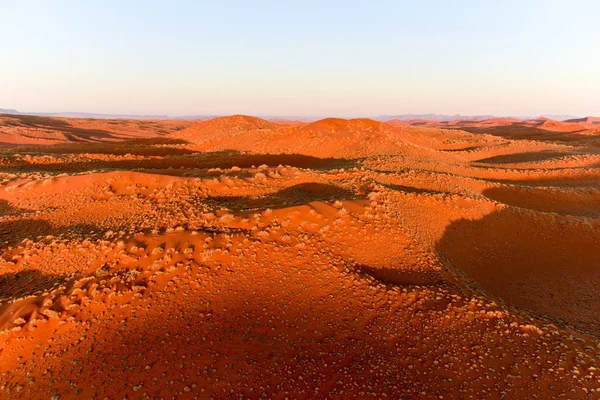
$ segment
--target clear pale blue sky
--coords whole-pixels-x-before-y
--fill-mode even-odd
[[[518,115],[565,113],[580,115],[600,115],[600,1],[526,1],[373,1],[262,1],[38,0],[0,0],[0,108],[14,108],[24,111],[75,111],[150,114],[221,114],[351,116],[410,113],[444,113]]]

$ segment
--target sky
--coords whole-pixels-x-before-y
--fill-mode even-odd
[[[332,0],[270,1],[43,0],[0,0],[0,107],[33,112],[81,112],[135,114],[199,115],[315,116],[356,117],[416,113],[519,115],[568,114],[579,116],[600,115],[600,1],[505,0],[373,1]]]

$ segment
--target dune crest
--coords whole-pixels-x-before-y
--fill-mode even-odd
[[[200,122],[193,125],[181,131],[174,134],[175,137],[186,140],[192,143],[203,143],[209,141],[217,141],[224,138],[230,139],[237,135],[250,132],[266,130],[272,130],[276,128],[277,124],[258,118],[243,115],[235,115],[228,117],[222,117]]]

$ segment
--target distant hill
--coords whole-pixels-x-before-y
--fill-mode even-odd
[[[435,121],[444,122],[456,120],[485,120],[490,119],[494,117],[493,115],[488,115],[466,116],[458,114],[453,115],[433,114],[403,114],[401,115],[383,115],[375,118],[376,120],[383,121],[397,120],[406,121],[418,120],[431,121]]]
[[[164,115],[110,114],[79,112],[22,112],[15,109],[6,109],[0,108],[0,114],[24,115],[54,117],[83,118],[109,119],[158,120],[208,120],[224,116],[222,115],[210,115],[198,114],[174,116]],[[456,121],[481,121],[499,117],[492,115],[464,115],[458,114],[450,115],[429,113],[427,114],[382,115],[371,119],[379,121],[386,122],[391,121],[396,124],[400,124],[401,121],[445,122]],[[506,116],[501,118],[516,118],[520,120],[531,120],[542,117],[548,118],[557,121],[561,121],[572,122],[576,120],[581,123],[585,118],[566,114],[556,115],[545,114],[537,116]],[[322,117],[314,116],[260,116],[260,118],[271,121],[310,122],[316,121],[322,119]]]
[[[543,117],[557,121],[565,121],[573,119],[578,119],[579,117],[568,114],[560,114],[556,115],[548,114],[542,114],[544,115],[540,115],[540,117]]]
[[[105,142],[154,138],[158,138],[186,128],[194,123],[193,121],[173,120],[146,120],[124,119],[84,118],[70,118],[49,116],[27,115],[1,112],[13,110],[0,110],[0,148],[9,145],[49,145],[62,143]]]
[[[106,114],[79,112],[23,112],[13,109],[4,109],[0,108],[0,114],[21,115],[56,117],[81,118],[111,119],[135,119],[139,120],[144,119],[173,119],[166,115],[152,115]]]
[[[0,114],[21,115],[37,116],[56,117],[79,118],[115,119],[123,119],[144,120],[148,119],[159,120],[197,120],[202,121],[222,117],[224,115],[204,114],[197,114],[173,116],[165,115],[148,115],[126,114],[107,114],[80,112],[21,112],[15,109],[6,109],[0,108]],[[287,121],[294,121],[309,122],[321,119],[321,117],[303,116],[261,116],[261,118],[266,120]]]
[[[482,121],[500,117],[501,118],[513,118],[521,120],[532,120],[538,118],[546,118],[558,121],[562,121],[578,119],[579,117],[568,114],[553,115],[551,114],[544,114],[537,116],[505,116],[483,115],[471,115],[473,116],[457,114],[453,115],[435,114],[413,114],[391,115],[384,115],[374,118],[374,119],[385,122],[394,120],[397,121],[424,121],[441,122],[460,121],[458,120],[467,121]]]
[[[596,125],[600,125],[600,117],[594,117],[588,116],[588,117],[565,120],[564,122],[584,123],[587,123]]]

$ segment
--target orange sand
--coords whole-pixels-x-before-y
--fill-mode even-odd
[[[567,122],[501,119],[444,123],[329,119],[308,123],[279,123],[242,115],[200,122],[95,120],[0,115],[0,399],[126,398],[423,399],[600,398],[600,288],[600,134],[594,118]]]

